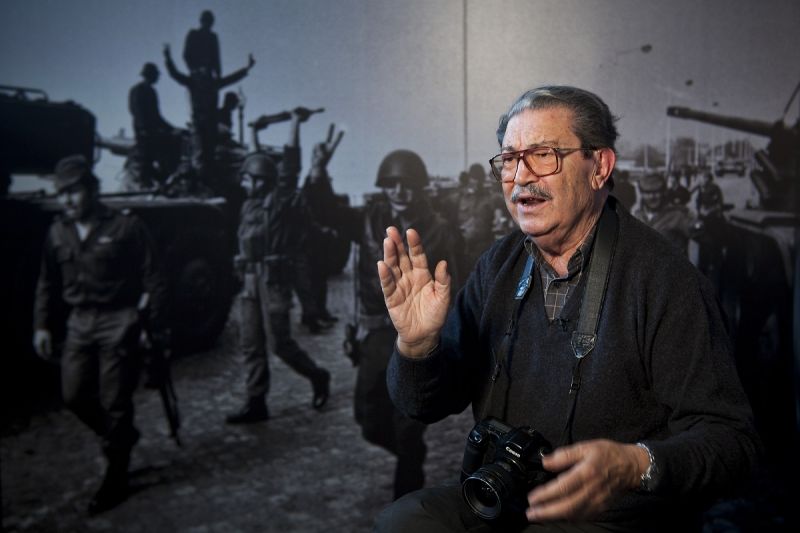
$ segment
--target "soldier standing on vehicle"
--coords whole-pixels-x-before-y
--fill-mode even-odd
[[[666,237],[677,249],[681,250],[684,255],[688,255],[688,245],[692,223],[692,218],[686,207],[669,202],[670,197],[663,176],[657,173],[646,175],[638,181],[640,197],[640,205],[633,215]]]
[[[364,208],[363,228],[359,244],[359,257],[357,270],[359,307],[356,359],[358,366],[354,409],[356,421],[360,424],[364,438],[398,456],[394,478],[394,499],[424,486],[424,473],[423,466],[427,450],[423,437],[426,426],[401,414],[394,406],[388,394],[386,383],[386,368],[397,334],[388,316],[379,279],[375,271],[375,262],[382,257],[386,228],[393,224],[403,228],[413,227],[426,236],[425,246],[435,261],[447,260],[449,269],[457,270],[459,266],[457,258],[463,243],[445,219],[432,210],[424,188],[429,182],[427,170],[420,156],[410,150],[396,150],[387,155],[380,164],[375,185],[381,189],[381,194],[374,196]]]
[[[149,62],[143,66],[141,73],[142,80],[131,88],[128,100],[136,143],[136,150],[140,165],[138,182],[140,186],[147,188],[164,181],[177,166],[180,154],[180,139],[175,128],[162,117],[159,107],[158,96],[154,88],[160,74],[156,65]]]
[[[313,394],[312,407],[318,410],[324,406],[329,396],[330,373],[316,364],[291,336],[290,313],[292,302],[292,290],[297,280],[307,269],[302,268],[304,254],[308,245],[305,231],[311,217],[304,208],[297,190],[297,177],[300,170],[299,124],[307,119],[311,112],[304,108],[296,108],[292,113],[292,123],[289,143],[285,147],[283,160],[279,170],[267,155],[260,153],[252,154],[245,159],[241,171],[242,183],[248,194],[248,199],[243,203],[238,234],[240,251],[235,261],[242,276],[243,286],[239,299],[240,309],[239,323],[240,335],[239,347],[247,372],[247,401],[241,409],[225,418],[228,424],[244,424],[264,421],[270,418],[265,398],[269,389],[270,375],[266,346],[292,369],[310,380]]]
[[[221,78],[221,71],[220,49],[217,34],[211,30],[215,19],[213,13],[209,10],[204,10],[200,17],[200,28],[192,29],[187,33],[184,43],[183,57],[187,67],[190,71],[200,68],[206,69],[215,78]]]
[[[192,113],[193,137],[193,150],[192,165],[205,183],[215,190],[219,190],[219,183],[214,183],[213,172],[213,166],[218,137],[218,122],[219,118],[218,99],[219,90],[244,78],[255,63],[253,56],[249,55],[247,66],[223,77],[216,76],[205,66],[199,66],[190,71],[189,76],[177,70],[172,59],[169,45],[165,45],[164,50],[165,63],[169,74],[176,82],[186,87],[190,94]]]
[[[95,514],[116,506],[128,496],[128,472],[131,450],[140,437],[134,425],[134,408],[132,399],[141,366],[139,347],[141,330],[140,313],[147,311],[151,340],[165,344],[169,338],[165,312],[166,290],[153,241],[143,223],[133,215],[108,209],[98,198],[99,182],[84,155],[75,155],[60,160],[55,169],[55,187],[65,214],[51,225],[44,247],[34,309],[34,347],[38,355],[47,360],[57,360],[52,330],[58,317],[54,311],[64,302],[69,308],[65,339],[60,359],[62,392],[65,405],[98,436],[108,463],[102,484],[88,505],[89,514]],[[147,301],[148,309],[139,309]]]

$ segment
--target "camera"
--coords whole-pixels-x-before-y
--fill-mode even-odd
[[[495,418],[488,418],[477,423],[468,435],[463,459],[461,476],[463,497],[473,512],[482,519],[491,520],[524,512],[527,507],[527,494],[532,488],[553,478],[553,474],[544,470],[541,460],[543,455],[551,451],[551,446],[543,436],[535,430],[526,426],[514,428]]]

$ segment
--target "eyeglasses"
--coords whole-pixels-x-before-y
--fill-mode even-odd
[[[543,147],[534,147],[523,150],[498,154],[489,160],[491,170],[494,177],[501,182],[509,182],[514,181],[520,160],[522,160],[528,171],[539,178],[558,173],[560,170],[562,158],[576,151],[592,151],[596,149],[588,148],[565,148]]]

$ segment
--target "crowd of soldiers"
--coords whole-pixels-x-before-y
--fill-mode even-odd
[[[646,174],[637,180],[638,194],[638,204],[633,204],[635,198],[618,192],[616,183],[614,193],[631,210],[635,216],[662,234],[688,257],[692,259],[699,270],[718,286],[720,270],[723,258],[722,236],[724,235],[725,221],[724,215],[725,207],[722,191],[715,181],[712,170],[704,170],[694,179],[688,178],[672,173],[653,172]],[[690,248],[693,241],[697,245],[696,253],[690,256]]]

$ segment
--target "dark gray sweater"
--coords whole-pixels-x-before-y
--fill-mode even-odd
[[[752,422],[752,414],[737,375],[723,319],[710,283],[659,234],[639,221],[610,199],[608,205],[618,213],[619,231],[595,349],[585,358],[571,433],[572,441],[605,438],[625,443],[644,442],[652,449],[660,472],[655,494],[631,493],[618,500],[601,519],[614,521],[676,512],[675,502],[686,512],[720,494],[749,473],[756,459],[759,441]],[[540,431],[552,444],[559,445],[567,418],[569,390],[575,358],[568,342],[577,324],[586,274],[556,321],[550,322],[544,312],[540,276],[533,275],[534,284],[522,305],[508,363],[509,379],[494,388],[492,408],[487,407],[488,386],[495,358],[505,357],[501,340],[512,312],[513,294],[525,264],[524,234],[518,231],[500,240],[482,256],[450,312],[437,349],[425,359],[415,360],[393,353],[387,375],[390,394],[400,410],[417,419],[432,423],[472,405],[476,420],[493,414],[515,426],[528,425]],[[507,412],[502,409],[507,394]]]

